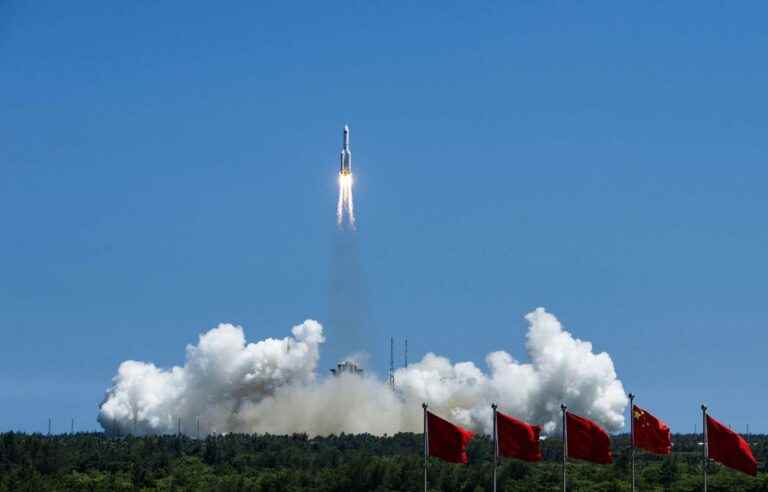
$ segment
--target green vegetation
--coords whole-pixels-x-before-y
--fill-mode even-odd
[[[421,435],[404,433],[388,437],[365,435],[342,435],[309,439],[305,436],[229,435],[197,440],[186,437],[164,436],[112,438],[98,433],[52,436],[0,433],[0,491],[250,491],[269,492],[320,491],[325,492],[422,491]],[[670,458],[637,453],[638,490],[688,492],[701,490],[701,448],[695,435],[674,435],[675,451]],[[430,460],[430,490],[449,492],[478,492],[490,490],[491,470],[491,445],[487,437],[478,437],[469,445],[470,464],[465,466]],[[499,469],[499,491],[529,492],[561,490],[561,442],[555,439],[543,441],[544,462],[534,464],[505,459]],[[630,464],[626,436],[614,437],[614,464],[609,467],[572,461],[568,468],[570,489],[576,491],[630,491]],[[768,475],[765,464],[768,457],[768,435],[750,437],[761,468],[757,479],[710,464],[709,492],[768,492]]]

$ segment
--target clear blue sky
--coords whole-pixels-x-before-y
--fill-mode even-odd
[[[120,361],[132,358],[167,366],[183,362],[184,346],[221,321],[242,324],[250,340],[288,335],[290,327],[310,316],[323,322],[328,313],[329,272],[334,245],[337,158],[342,124],[351,124],[361,254],[371,321],[363,340],[377,370],[385,366],[385,337],[409,337],[413,358],[430,351],[481,364],[486,353],[503,348],[524,359],[525,313],[540,305],[554,312],[575,335],[610,353],[625,387],[678,431],[693,431],[702,399],[720,421],[765,432],[768,244],[768,97],[766,4],[711,2],[497,2],[493,3],[307,2],[26,2],[0,1],[0,430],[43,431],[51,414],[56,432],[66,430],[73,416],[79,428],[96,428],[97,406]]]

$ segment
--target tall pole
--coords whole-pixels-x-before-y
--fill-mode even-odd
[[[52,421],[52,420],[49,416],[48,421],[48,430],[47,435],[49,436],[51,435]]]
[[[71,421],[71,427],[70,434],[74,434],[74,418],[72,418]]]
[[[498,455],[498,440],[497,417],[497,405],[492,403],[493,419],[493,449],[494,453],[493,472],[493,492],[497,492],[497,477]]]
[[[701,406],[703,422],[703,478],[704,492],[707,492],[707,485],[708,451],[707,419],[707,407],[702,404]]]
[[[746,424],[746,432],[747,442],[750,443],[750,447],[751,445],[751,440],[750,433],[749,424]]]
[[[394,366],[394,339],[392,336],[390,339],[390,366],[389,370],[390,384],[393,391],[395,387]]]
[[[567,407],[565,404],[561,404],[562,416],[562,428],[563,450],[562,472],[563,482],[563,492],[567,492],[567,456],[568,452],[567,443],[567,426],[566,421]]]
[[[422,404],[423,410],[423,425],[424,433],[423,431],[424,447],[424,492],[427,492],[427,467],[429,451],[428,442],[427,412],[428,405],[425,403]]]
[[[635,467],[635,434],[634,401],[635,395],[631,393],[627,396],[629,396],[630,402],[630,418],[631,426],[630,430],[631,450],[631,464],[632,492],[635,492],[636,488]]]

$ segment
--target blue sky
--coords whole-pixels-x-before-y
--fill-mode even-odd
[[[183,362],[184,346],[221,321],[244,325],[249,340],[285,335],[304,318],[326,319],[334,242],[337,158],[342,124],[351,125],[359,227],[357,241],[365,280],[369,323],[362,338],[376,370],[386,366],[386,337],[409,338],[412,359],[429,351],[481,364],[487,352],[503,349],[525,359],[523,315],[540,305],[555,313],[575,335],[610,353],[625,387],[678,431],[692,431],[704,400],[715,417],[738,428],[768,431],[760,410],[768,403],[765,380],[767,246],[768,66],[762,61],[768,49],[765,3],[690,2],[629,4],[610,2],[422,2],[417,6],[396,2],[228,2],[225,6],[184,2],[20,2],[0,1],[0,335],[0,430],[43,431],[52,415],[55,431],[65,431],[74,417],[78,428],[96,428],[97,407],[120,361],[137,358],[166,366]],[[322,363],[329,367],[337,355],[331,345]]]

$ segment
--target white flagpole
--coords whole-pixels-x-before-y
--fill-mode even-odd
[[[563,450],[562,474],[563,476],[563,492],[567,492],[567,455],[568,451],[567,444],[567,428],[566,419],[567,407],[565,404],[561,404],[562,416],[562,428]]]
[[[631,466],[632,488],[632,492],[635,492],[636,488],[635,467],[635,434],[634,411],[634,401],[635,395],[631,393],[627,396],[629,396],[630,402],[630,417],[631,427],[630,431],[631,449]]]
[[[497,406],[495,403],[491,405],[493,412],[493,446],[494,450],[493,477],[493,492],[497,492],[497,477],[498,455],[498,441],[497,434],[498,436],[497,423]]]
[[[707,492],[707,479],[708,457],[708,446],[707,423],[707,407],[702,404],[701,406],[703,421],[703,478],[704,492]]]
[[[424,492],[427,492],[427,467],[429,451],[428,442],[427,414],[427,403],[422,403],[423,410],[424,442]]]

